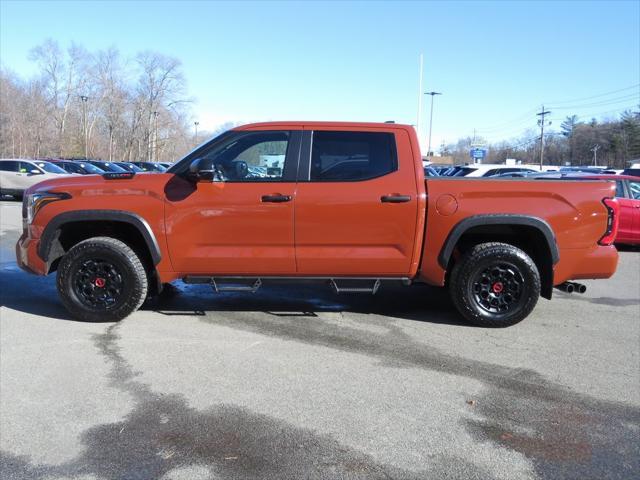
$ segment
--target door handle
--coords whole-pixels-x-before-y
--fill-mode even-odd
[[[393,195],[386,195],[381,197],[381,202],[384,203],[405,203],[411,201],[411,196],[409,195],[402,195],[397,194]]]
[[[273,194],[269,195],[263,195],[260,200],[264,203],[280,203],[287,202],[291,201],[292,197],[289,195],[276,194]]]

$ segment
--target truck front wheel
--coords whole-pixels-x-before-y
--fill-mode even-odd
[[[455,265],[451,273],[449,289],[454,304],[460,313],[471,323],[485,327],[505,327],[513,325],[526,318],[536,305],[540,292],[540,275],[534,262],[525,252],[514,246],[503,243],[484,243],[475,246],[465,253]]]
[[[71,315],[78,320],[94,322],[103,321],[119,321],[139,308],[147,297],[148,283],[145,268],[136,253],[124,242],[110,237],[94,237],[78,243],[67,252],[60,262],[57,272],[57,288],[62,302]]]

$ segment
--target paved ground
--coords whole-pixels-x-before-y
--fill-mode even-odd
[[[57,299],[53,278],[31,277],[16,268],[13,249],[20,228],[19,203],[0,203],[0,476],[4,479],[246,479],[291,479],[314,478],[401,479],[638,478],[640,467],[640,253],[622,252],[619,271],[612,281],[586,282],[590,288],[585,296],[557,295],[553,302],[542,300],[532,316],[517,326],[502,330],[479,329],[461,323],[443,291],[429,288],[388,288],[375,297],[336,296],[324,287],[268,287],[255,294],[211,295],[206,287],[178,284],[175,291],[118,324],[85,324],[71,321]]]

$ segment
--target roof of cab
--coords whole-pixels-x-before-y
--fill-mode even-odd
[[[412,126],[403,124],[378,122],[343,122],[321,121],[274,121],[272,122],[264,122],[248,124],[235,127],[233,130],[245,130],[270,128],[294,128],[298,129],[313,128],[329,128],[333,127],[340,128],[363,128],[404,129],[413,128]]]

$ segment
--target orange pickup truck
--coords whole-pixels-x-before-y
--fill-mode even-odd
[[[550,300],[553,288],[582,291],[586,287],[571,280],[610,277],[615,271],[618,257],[613,242],[617,231],[618,209],[614,182],[504,179],[425,178],[417,137],[412,126],[382,123],[275,122],[248,125],[229,130],[194,150],[163,174],[112,173],[47,180],[29,189],[24,196],[23,213],[24,231],[17,245],[18,264],[26,270],[44,276],[57,270],[57,286],[62,302],[75,318],[90,321],[122,319],[140,307],[146,297],[157,293],[165,283],[181,278],[186,282],[211,284],[216,291],[234,290],[251,291],[272,280],[314,279],[328,282],[338,292],[376,292],[387,280],[447,287],[460,314],[477,325],[497,327],[515,324],[530,314],[540,295]]]

